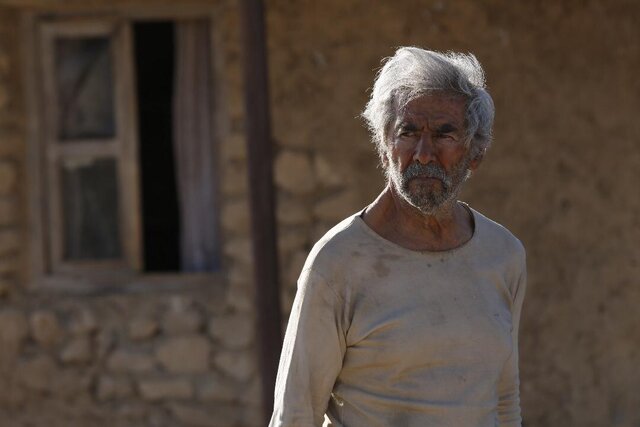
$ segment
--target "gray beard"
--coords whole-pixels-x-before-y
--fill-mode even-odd
[[[427,215],[432,215],[456,200],[463,184],[470,175],[469,166],[471,162],[470,156],[465,156],[454,168],[449,175],[441,166],[431,163],[424,165],[417,162],[413,163],[402,173],[391,164],[387,169],[387,178],[398,194],[411,205]],[[441,182],[441,188],[435,188],[431,186],[421,186],[412,190],[409,187],[410,180],[416,177],[438,178]]]

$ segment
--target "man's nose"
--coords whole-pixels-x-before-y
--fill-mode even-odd
[[[415,147],[413,158],[412,160],[420,163],[425,165],[434,160],[435,160],[435,148],[431,136],[426,133],[423,133],[417,143]]]

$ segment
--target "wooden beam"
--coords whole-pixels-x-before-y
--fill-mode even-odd
[[[275,210],[275,198],[273,182],[273,161],[269,109],[268,78],[264,15],[264,6],[262,0],[243,0],[242,5],[244,41],[244,71],[246,122],[252,225],[254,264],[254,281],[256,288],[257,328],[257,339],[259,347],[259,363],[262,380],[262,391],[263,413],[267,425],[273,408],[273,395],[282,339],[281,332],[281,314],[279,297]]]

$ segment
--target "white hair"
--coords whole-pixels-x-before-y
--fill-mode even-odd
[[[385,145],[390,126],[395,120],[396,115],[409,101],[426,94],[436,92],[460,95],[466,99],[466,112],[465,116],[466,136],[465,145],[470,146],[472,156],[477,156],[488,148],[492,140],[492,129],[495,111],[493,101],[486,89],[484,72],[479,62],[473,54],[449,53],[442,53],[414,47],[400,47],[392,57],[383,60],[383,67],[378,72],[370,98],[362,115],[365,120],[377,149],[382,158],[386,149]]]

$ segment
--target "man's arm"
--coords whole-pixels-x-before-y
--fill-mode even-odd
[[[317,274],[309,270],[304,270],[299,278],[297,291],[286,332],[277,377],[273,413],[269,427],[321,427],[335,379],[341,370],[343,358],[346,349],[344,329],[344,302],[326,282]]]
[[[523,260],[523,269],[513,294],[512,317],[512,332],[511,332],[513,348],[512,354],[506,362],[498,385],[498,415],[500,427],[520,427],[522,421],[521,416],[519,392],[518,345],[518,333],[520,317],[526,289],[526,267]]]

